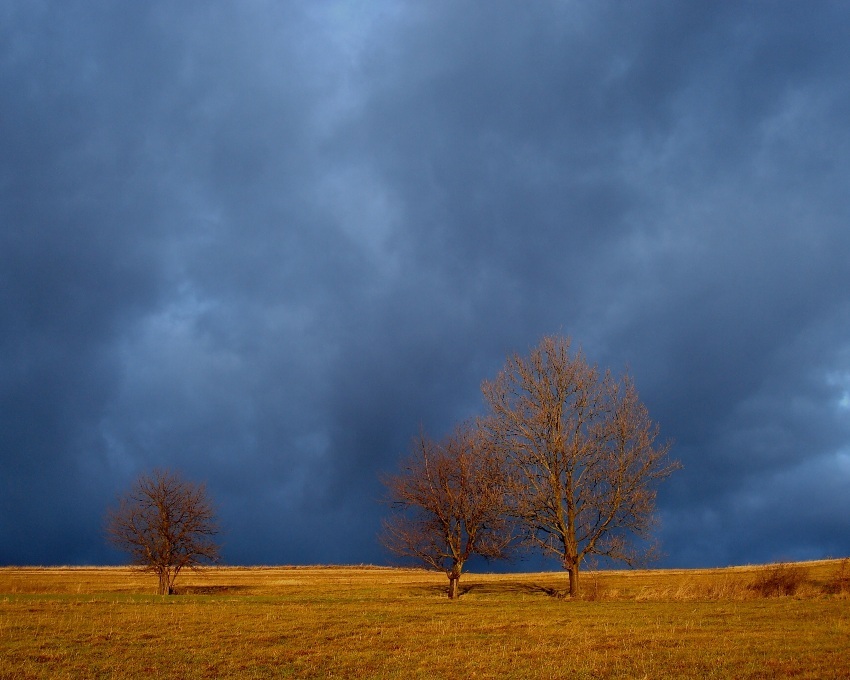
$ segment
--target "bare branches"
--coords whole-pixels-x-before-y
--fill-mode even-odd
[[[468,559],[475,553],[491,560],[505,557],[510,549],[512,536],[506,511],[507,493],[507,480],[500,462],[484,445],[477,426],[466,424],[457,428],[452,435],[439,442],[434,442],[422,434],[414,441],[411,453],[400,474],[384,479],[393,513],[385,522],[381,540],[388,549],[401,556],[413,558],[436,570],[444,571],[449,579],[449,598],[457,597],[459,578]]]
[[[118,505],[107,512],[106,533],[110,542],[130,555],[132,563],[147,571],[155,572],[159,578],[158,594],[171,594],[176,577],[183,568],[196,568],[205,562],[216,562],[219,558],[219,547],[213,538],[218,532],[215,514],[204,485],[185,481],[175,472],[156,470],[149,475],[141,475],[128,493],[120,499]]]
[[[465,562],[473,553],[498,559],[513,545],[517,526],[526,544],[558,556],[570,576],[570,594],[577,595],[580,563],[590,555],[636,564],[651,557],[656,547],[650,543],[657,484],[681,466],[668,458],[670,444],[658,442],[659,433],[628,374],[618,379],[588,363],[580,350],[573,352],[569,338],[545,337],[528,357],[511,356],[495,380],[483,382],[482,390],[491,412],[474,427],[465,425],[439,444],[420,435],[401,474],[385,479],[394,513],[384,524],[383,543],[392,551],[448,573],[452,598]]]
[[[570,591],[577,595],[579,566],[587,555],[598,555],[632,564],[648,553],[638,549],[632,538],[647,539],[652,528],[655,499],[654,484],[679,468],[679,463],[667,460],[670,444],[657,444],[658,426],[652,422],[629,376],[617,380],[587,363],[581,351],[572,353],[570,339],[546,336],[527,358],[512,356],[494,381],[485,381],[482,390],[492,412],[485,429],[491,445],[500,452],[511,468],[514,511],[525,527],[527,542],[559,557],[570,574]]]

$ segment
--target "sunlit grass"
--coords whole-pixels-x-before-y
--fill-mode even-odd
[[[0,678],[474,678],[532,677],[539,678],[842,678],[850,676],[850,601],[845,594],[828,594],[838,562],[806,563],[806,581],[794,597],[762,597],[750,588],[758,573],[758,567],[717,570],[668,570],[585,574],[582,586],[590,599],[574,601],[559,596],[568,588],[564,573],[492,575],[468,573],[461,581],[462,598],[453,602],[445,598],[445,576],[422,571],[357,567],[321,568],[218,568],[179,576],[177,597],[155,596],[156,578],[119,568],[0,569]]]

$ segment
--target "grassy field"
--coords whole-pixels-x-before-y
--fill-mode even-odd
[[[753,567],[718,570],[669,570],[584,574],[585,600],[563,598],[567,578],[563,573],[494,575],[466,574],[461,582],[462,598],[452,602],[445,597],[446,577],[425,571],[360,567],[294,568],[218,568],[180,575],[176,597],[155,596],[155,577],[119,568],[0,568],[0,678],[701,678],[850,678],[850,599],[839,576],[839,561],[798,564],[774,572],[794,577],[795,595],[765,597],[766,569]]]

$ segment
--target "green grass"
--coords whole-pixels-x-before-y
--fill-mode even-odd
[[[759,568],[609,572],[583,576],[584,593],[595,598],[573,601],[558,596],[567,586],[565,574],[464,575],[460,600],[445,599],[446,577],[424,571],[354,567],[314,568],[220,568],[180,575],[177,597],[155,596],[155,577],[117,568],[0,569],[0,678],[700,678],[850,678],[850,598],[832,588],[838,562],[800,564],[806,578],[794,596],[762,597],[750,587],[759,577]]]

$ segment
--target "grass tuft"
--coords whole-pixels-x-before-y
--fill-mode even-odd
[[[838,562],[833,575],[830,580],[826,585],[824,589],[826,593],[839,595],[850,594],[850,558],[844,558]]]
[[[750,587],[763,597],[794,596],[807,581],[807,570],[798,565],[779,563],[766,567],[758,573],[755,580]]]

